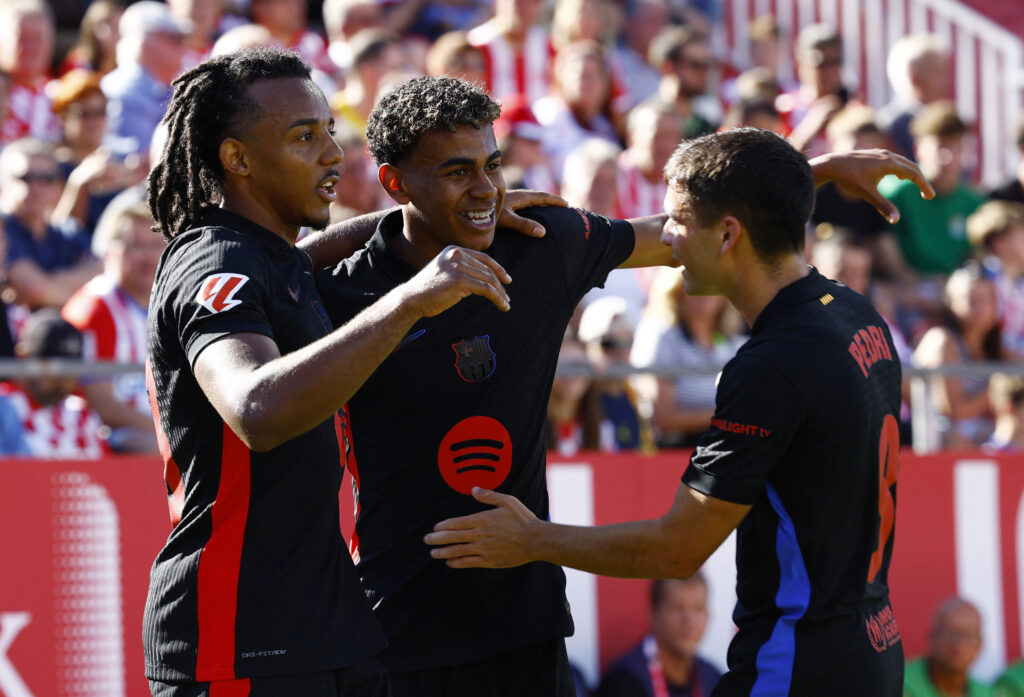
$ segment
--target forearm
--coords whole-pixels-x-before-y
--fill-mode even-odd
[[[661,243],[661,235],[668,215],[660,214],[641,218],[628,219],[634,231],[635,239],[634,251],[630,256],[619,268],[637,268],[662,265],[676,266],[680,263],[674,259],[671,247]]]
[[[685,540],[676,538],[660,519],[590,527],[570,526],[538,521],[536,529],[530,536],[526,551],[532,559],[545,561],[601,575],[628,578],[687,578],[693,575],[704,561],[684,552]]]
[[[308,236],[298,243],[298,247],[305,251],[311,257],[314,270],[330,267],[349,257],[360,248],[372,237],[380,220],[395,208],[373,212],[330,225],[327,229]]]

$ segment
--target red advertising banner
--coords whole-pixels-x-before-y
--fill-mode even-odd
[[[3,697],[143,697],[149,693],[143,674],[141,622],[150,565],[170,528],[161,464],[153,458],[110,458],[99,461],[0,460],[0,688]],[[978,674],[988,678],[1022,653],[1024,575],[1019,570],[1024,559],[1024,457],[982,457],[976,453],[919,457],[902,453],[894,555],[890,580],[894,607],[908,657],[924,651],[932,612],[942,599],[957,592],[978,604],[983,614],[985,651],[974,667]],[[585,454],[572,460],[554,459],[548,467],[554,520],[597,524],[660,516],[670,505],[688,454],[664,453],[651,457]],[[569,593],[578,627],[570,651],[590,677],[638,639],[646,627],[648,581],[611,579],[569,574]],[[715,638],[706,648],[720,662],[731,631],[729,553],[726,549],[720,562],[708,571],[716,601],[709,631]],[[347,479],[342,496],[343,529],[351,531],[351,499]]]

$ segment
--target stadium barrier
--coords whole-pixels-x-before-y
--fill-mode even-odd
[[[0,460],[0,559],[0,693],[7,697],[144,697],[147,693],[140,636],[149,565],[170,529],[161,463],[150,457],[112,457],[97,461]],[[988,457],[975,452],[921,456],[902,451],[894,560],[890,577],[893,605],[908,656],[924,651],[934,606],[956,592],[977,603],[983,615],[984,648],[974,670],[986,679],[1022,654],[1024,618],[1024,455]],[[685,451],[663,451],[652,456],[583,453],[573,459],[553,458],[549,466],[552,519],[567,523],[598,524],[660,515],[669,507],[689,453]],[[643,634],[646,618],[647,581],[600,578],[569,571],[568,586],[577,632],[570,642],[570,653],[589,679]],[[712,660],[722,664],[731,629],[734,547],[731,539],[704,567],[711,584],[711,621],[703,649]],[[340,504],[346,537],[351,531],[352,494],[346,477]]]

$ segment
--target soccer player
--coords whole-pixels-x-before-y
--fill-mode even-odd
[[[314,284],[309,256],[293,246],[301,226],[323,227],[327,223],[342,154],[332,137],[333,120],[324,96],[310,79],[308,66],[293,53],[271,49],[236,53],[207,60],[179,78],[168,113],[169,141],[149,180],[151,213],[168,243],[157,271],[148,324],[149,385],[175,526],[153,566],[144,622],[146,673],[156,697],[388,695],[387,679],[376,655],[385,644],[340,535],[337,497],[342,475],[334,418],[338,409],[419,318],[438,313],[470,294],[507,310],[507,273],[487,255],[464,249],[448,249],[345,326],[333,331]]]
[[[430,554],[455,569],[517,567],[541,560],[607,575],[662,578],[691,576],[737,526],[738,605],[733,616],[739,628],[729,652],[729,668],[714,695],[814,695],[899,697],[903,672],[903,648],[888,599],[887,576],[892,547],[899,440],[900,366],[885,323],[864,297],[821,276],[803,260],[804,232],[814,201],[814,175],[806,159],[781,137],[757,129],[736,129],[681,144],[667,165],[666,224],[662,238],[681,264],[688,294],[724,294],[752,325],[751,337],[721,374],[712,429],[699,443],[669,511],[659,519],[589,528],[550,524],[512,496],[475,487],[474,498],[497,508],[439,524],[425,540],[436,547]],[[418,497],[408,505],[430,506]]]
[[[561,568],[545,562],[508,570],[459,573],[430,558],[421,541],[438,520],[481,510],[470,494],[475,485],[512,492],[541,520],[547,517],[544,422],[558,351],[575,304],[614,267],[672,263],[671,249],[660,242],[664,215],[619,222],[572,208],[536,208],[527,213],[549,231],[541,240],[509,234],[494,220],[505,194],[500,155],[491,126],[500,108],[475,85],[451,78],[418,77],[383,95],[370,118],[367,134],[382,187],[401,207],[383,218],[367,247],[317,281],[333,322],[340,325],[411,276],[448,244],[485,251],[511,273],[510,311],[500,315],[474,297],[441,316],[418,322],[349,403],[346,435],[353,445],[358,510],[353,545],[358,571],[390,645],[383,655],[396,695],[524,695],[548,685],[552,696],[573,694],[563,638],[573,632]],[[869,180],[877,180],[889,158],[877,158]],[[851,157],[851,171],[864,169]]]

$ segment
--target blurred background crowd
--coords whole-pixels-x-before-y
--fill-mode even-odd
[[[857,16],[858,40],[824,11],[797,21],[782,3],[755,3],[781,11],[739,17],[724,0],[170,0],[0,0],[0,308],[0,357],[34,361],[32,370],[7,369],[0,390],[0,449],[2,453],[62,458],[157,450],[143,371],[147,298],[163,242],[152,230],[143,181],[163,142],[160,124],[175,76],[209,56],[248,46],[284,45],[307,57],[337,119],[337,139],[346,156],[332,215],[336,221],[389,206],[363,142],[367,117],[381,92],[415,74],[451,74],[479,82],[504,106],[495,127],[507,185],[557,192],[571,204],[619,219],[661,213],[665,190],[661,170],[679,140],[740,125],[780,132],[809,157],[858,148],[889,148],[917,161],[939,195],[924,202],[910,182],[883,180],[879,188],[903,211],[899,222],[890,225],[874,208],[829,185],[821,188],[806,240],[809,263],[869,297],[887,321],[907,369],[945,369],[907,386],[902,441],[927,449],[1024,450],[1024,368],[1024,296],[1024,167],[1013,170],[1024,147],[1024,123],[996,122],[1002,132],[994,144],[986,91],[1008,92],[995,74],[1019,70],[971,52],[969,72],[963,36],[936,20],[917,33],[910,24],[875,38],[868,16]],[[611,451],[692,446],[711,423],[716,374],[744,342],[748,327],[723,299],[687,296],[678,270],[617,270],[581,304],[566,341],[548,410],[550,446],[565,455],[584,448]],[[127,368],[77,376],[39,369],[55,357],[122,364]],[[956,370],[982,362],[1000,362],[1004,370]],[[1008,95],[1019,110],[1020,84]]]

